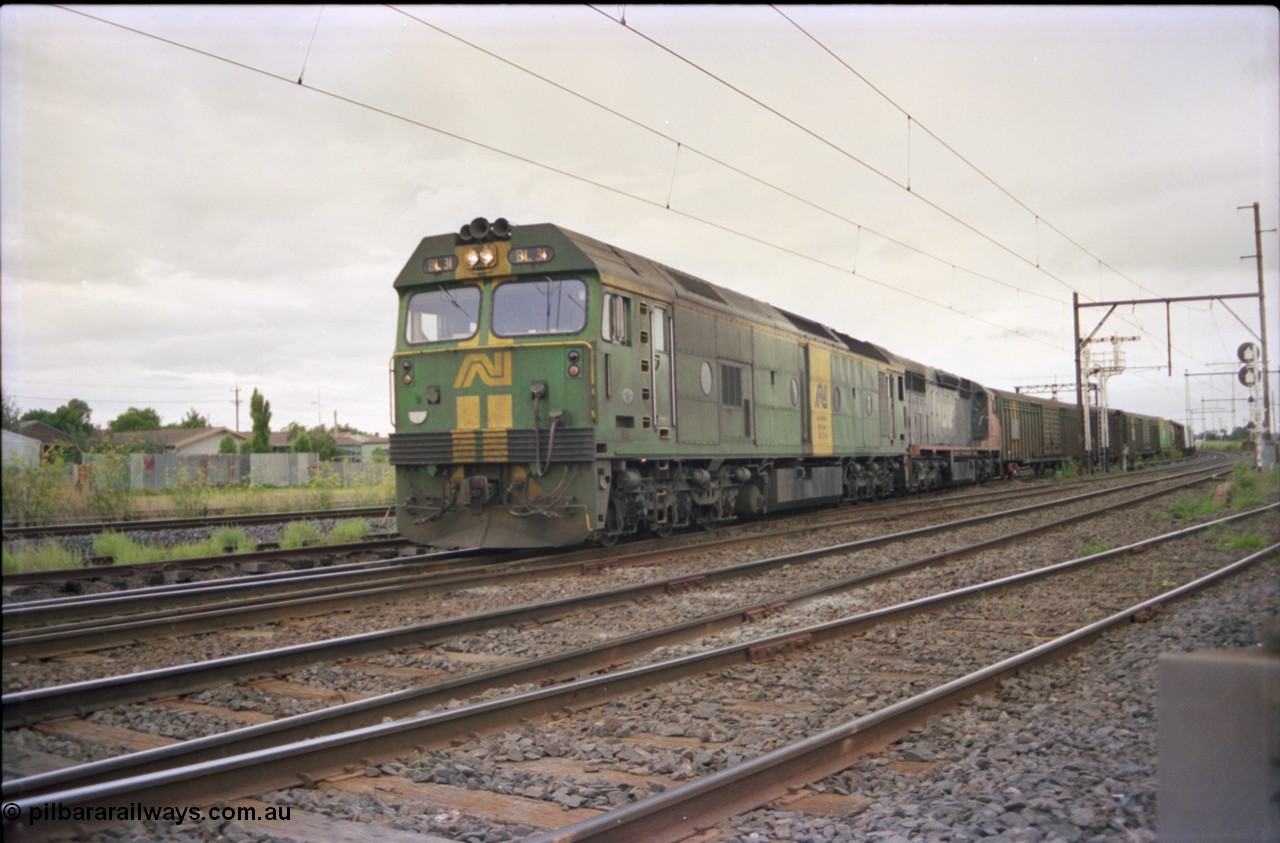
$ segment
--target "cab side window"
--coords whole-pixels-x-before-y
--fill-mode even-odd
[[[624,345],[630,345],[630,318],[631,302],[629,298],[615,293],[605,292],[603,296],[602,331],[602,339],[607,342]]]

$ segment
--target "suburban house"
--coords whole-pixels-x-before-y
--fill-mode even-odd
[[[24,421],[19,423],[20,433],[24,436],[37,440],[41,443],[40,454],[43,458],[52,448],[61,445],[74,447],[73,439],[64,432],[41,421]]]
[[[389,447],[389,438],[341,432],[334,435],[334,440],[340,454],[338,458],[349,462],[375,462],[375,452],[379,447],[385,452]],[[270,445],[273,453],[285,453],[292,451],[292,443],[287,432],[270,433]]]
[[[224,426],[200,429],[182,428],[172,428],[116,434],[111,437],[113,444],[120,447],[141,446],[154,453],[170,453],[186,456],[209,455],[218,453],[224,436],[231,435],[236,441],[238,450],[240,444],[249,440],[248,436],[232,431]]]

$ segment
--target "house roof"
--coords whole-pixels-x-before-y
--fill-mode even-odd
[[[156,430],[121,433],[112,435],[112,442],[117,445],[127,445],[141,442],[162,444],[166,449],[179,450],[212,437],[220,439],[229,434],[243,441],[249,437],[224,427],[198,429],[186,428],[167,428]]]
[[[38,440],[47,445],[72,442],[72,438],[62,431],[41,421],[20,421],[21,434]]]
[[[385,437],[380,438],[364,435],[341,432],[332,435],[335,443],[339,448],[352,448],[373,442],[388,443],[389,439]],[[270,433],[270,444],[273,449],[288,449],[291,445],[291,440],[288,431]]]

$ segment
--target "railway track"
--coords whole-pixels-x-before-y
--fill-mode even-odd
[[[526,663],[522,668],[525,672],[514,671],[500,681],[505,683],[504,687],[511,687],[511,682],[558,681],[564,683],[558,687],[530,693],[534,696],[526,700],[526,694],[517,694],[511,698],[521,700],[513,710],[502,706],[506,712],[515,711],[514,715],[509,713],[501,715],[495,713],[499,707],[496,703],[486,703],[481,712],[477,714],[480,719],[469,722],[457,719],[459,709],[451,709],[436,716],[437,720],[413,728],[420,728],[432,736],[431,741],[436,743],[462,739],[473,732],[478,733],[493,728],[502,728],[501,723],[511,723],[510,717],[532,717],[538,711],[537,706],[551,705],[551,710],[563,710],[566,705],[573,709],[585,706],[607,705],[603,700],[608,699],[608,694],[615,693],[629,681],[638,682],[647,688],[657,682],[650,673],[637,674],[633,680],[629,675],[629,671],[611,671],[598,680],[578,680],[564,684],[566,675],[578,675],[591,670],[598,670],[600,662],[588,660],[602,658],[598,652],[595,656],[577,654],[578,662],[571,667],[571,673],[565,673],[570,669],[566,664],[552,670],[545,664]],[[758,662],[762,659],[777,659],[789,652],[802,655],[824,645],[824,636],[829,634],[825,629],[816,633],[811,629],[801,633],[789,632],[780,634],[784,637],[778,639],[762,638],[758,635],[745,645],[747,654]],[[634,653],[629,653],[621,647],[623,643],[620,639],[602,645],[607,660],[613,660],[643,657],[643,653],[654,648],[653,642],[643,644],[637,643],[630,645],[636,648]],[[306,723],[299,721],[281,726],[275,724],[286,724],[285,719],[266,724],[272,728],[262,728],[262,733],[277,731],[276,736],[267,740],[276,741],[283,740],[288,728],[294,727],[302,729],[305,734],[317,734],[317,727],[314,721]],[[667,669],[692,671],[690,675],[705,675],[708,670],[721,670],[726,668],[709,663],[676,659],[682,666]],[[399,711],[413,711],[433,705],[430,696],[410,697],[406,691],[406,696],[396,702],[403,707]],[[461,685],[434,689],[449,699],[460,698],[467,693],[483,693],[483,684],[474,684],[469,692]],[[358,757],[355,766],[359,768],[358,752],[366,752],[370,758],[379,756],[380,749],[363,743],[355,756],[349,756],[344,766],[352,763],[350,757]],[[826,598],[811,594],[805,597],[793,596],[790,603],[812,606]],[[292,766],[294,772],[292,781],[297,781],[296,771],[309,765],[298,761],[298,756],[293,755],[290,762],[282,762],[286,766]],[[689,633],[668,633],[667,646],[676,641],[689,638]],[[383,709],[381,713],[371,715],[366,712],[357,716],[378,718],[401,715],[388,713],[396,709]],[[114,767],[102,773],[112,780],[118,780],[123,768]],[[689,592],[690,597],[702,598],[709,587],[704,583],[695,591]],[[724,656],[729,659],[728,665],[745,659],[741,651],[734,655]],[[396,737],[387,740],[398,741],[401,748],[405,745],[404,733],[393,730]],[[794,625],[796,615],[800,614],[802,619],[806,617],[804,612],[793,612],[781,613],[777,617],[791,617]],[[197,745],[206,740],[213,741],[217,736],[187,742],[182,746]],[[1099,564],[1105,557],[1100,555],[1089,558],[1089,564]],[[998,586],[989,584],[983,589],[984,593],[996,588],[1007,588],[1007,584]],[[709,622],[705,617],[692,623],[709,628]],[[243,785],[246,773],[241,770],[234,777]],[[568,696],[556,698],[552,695],[553,691],[567,693]],[[726,627],[741,627],[739,622],[727,623]],[[498,725],[494,726],[494,718],[508,717],[507,721],[497,720]],[[232,751],[224,747],[213,751],[223,753]],[[365,726],[360,730],[362,734],[375,727]],[[362,704],[352,704],[349,715]],[[206,781],[200,788],[216,787]],[[649,703],[638,710],[651,709],[653,703]],[[172,758],[168,762],[160,761],[161,765],[176,763]],[[763,623],[757,615],[756,629]],[[1126,549],[1124,554],[1115,554],[1121,556],[1132,553],[1131,549]],[[913,610],[917,612],[934,610],[918,608]],[[266,784],[261,789],[280,785]],[[598,699],[594,696],[602,693],[607,695]],[[7,784],[6,799],[11,794]],[[595,685],[581,685],[580,683],[590,683],[595,681]],[[970,553],[977,551],[971,548],[966,551]],[[520,705],[534,707],[521,709]],[[275,751],[264,749],[255,752]],[[1025,611],[1030,612],[1030,602]],[[546,699],[556,699],[549,704]],[[899,670],[890,672],[901,673],[905,671]],[[601,687],[606,688],[605,692],[599,691]],[[193,756],[184,756],[187,761]],[[122,762],[116,761],[109,764],[118,764]],[[215,792],[206,789],[204,793]],[[242,750],[247,745],[241,745]]]
[[[136,701],[159,694],[190,693],[242,675],[286,671],[324,659],[361,657],[390,647],[422,646],[461,635],[502,629],[516,623],[540,623],[550,618],[662,596],[696,586],[703,591],[716,584],[771,573],[772,578],[758,588],[761,611],[794,589],[781,585],[788,579],[785,569],[812,560],[842,556],[870,548],[929,537],[1037,511],[1072,505],[1077,512],[1035,530],[1077,521],[1097,513],[1096,500],[1150,486],[1204,482],[1205,476],[1197,471],[1189,480],[1148,480],[1051,502],[939,523],[915,529],[857,539],[828,546],[711,569],[691,565],[667,575],[601,591],[586,590],[593,580],[576,577],[580,594],[471,615],[309,643],[145,671],[40,690],[5,694],[5,724],[29,721],[29,715],[14,712],[33,711],[49,716],[98,706]],[[401,583],[393,586],[372,585],[363,593],[335,593],[284,600],[273,604],[184,616],[167,616],[154,623],[122,622],[77,629],[6,636],[5,657],[11,668],[7,686],[23,673],[22,659],[76,650],[77,642],[82,651],[133,641],[146,634],[162,635],[207,625],[214,629],[243,624],[246,611],[259,620],[289,618],[299,614],[299,603],[305,606],[371,602],[384,609],[389,596],[414,595],[414,590]],[[580,562],[549,561],[513,562],[508,570],[475,569],[424,576],[418,594],[439,593],[470,586],[483,588],[501,580],[529,581],[531,569],[541,575],[580,569]],[[988,541],[1009,542],[1021,536],[998,535]],[[663,568],[672,568],[671,552],[663,552]],[[638,560],[624,557],[617,563],[630,566]],[[819,578],[842,580],[838,575],[818,574]],[[933,554],[940,561],[949,555]]]
[[[392,537],[350,544],[295,550],[266,549],[251,553],[223,554],[211,557],[167,560],[133,565],[121,565],[89,559],[79,568],[32,572],[4,575],[4,585],[8,589],[71,581],[106,580],[123,583],[134,577],[163,575],[168,583],[187,580],[191,572],[218,569],[260,570],[264,564],[322,554],[331,558],[345,554],[412,547],[408,542]],[[271,524],[332,518],[390,518],[385,507],[290,513],[174,519],[6,528],[4,540],[33,540],[63,536],[84,536],[118,527],[129,531],[150,532],[209,529],[230,525]],[[971,505],[980,500],[993,502],[1026,495],[1052,494],[1109,480],[1109,476],[1052,484],[1042,480],[1019,480],[1010,485],[978,490],[962,489],[933,495],[859,505],[860,518],[892,518],[915,512]],[[786,517],[785,521],[821,523],[833,519],[848,520],[839,508]],[[723,527],[720,532],[752,532],[767,521]],[[644,540],[628,543],[627,548],[647,545]],[[687,535],[670,540],[678,544],[689,540]]]
[[[155,518],[22,526],[6,524],[3,528],[3,539],[8,540],[90,535],[107,530],[121,530],[137,532],[190,529],[202,529],[231,526],[285,523],[291,521],[354,518],[394,518],[394,506],[379,506],[327,510],[206,516],[190,518]]]
[[[16,661],[117,646],[155,635],[171,636],[204,632],[278,618],[320,614],[336,608],[383,602],[390,598],[419,597],[506,577],[554,576],[573,571],[578,565],[635,565],[648,563],[656,552],[669,559],[675,544],[650,542],[602,559],[594,549],[546,557],[521,553],[474,555],[465,552],[429,554],[297,572],[250,576],[195,584],[131,590],[118,593],[24,602],[6,607],[3,612],[5,657]],[[928,507],[897,505],[869,513],[844,511],[802,517],[798,526],[749,527],[738,542],[753,542],[813,529],[814,525],[849,525],[951,511],[1040,495],[1061,494],[1063,488],[1043,487],[966,496],[956,500],[932,502]],[[377,548],[352,545],[327,549],[332,556]],[[693,552],[701,545],[696,539],[688,539],[675,553]],[[730,541],[715,539],[723,547]]]

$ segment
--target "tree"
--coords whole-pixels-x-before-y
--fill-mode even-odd
[[[54,411],[42,410],[30,410],[22,415],[22,421],[39,421],[67,435],[71,442],[71,446],[64,446],[67,452],[65,458],[74,462],[79,462],[84,452],[88,451],[91,443],[99,433],[90,421],[91,409],[87,403],[79,399],[72,399],[67,403]]]
[[[311,450],[317,453],[320,460],[327,461],[337,459],[341,452],[337,445],[334,435],[323,426],[317,426],[308,431],[312,447]]]
[[[208,419],[199,413],[195,408],[191,408],[181,422],[176,427],[183,429],[205,429],[210,427]]]
[[[233,455],[237,453],[237,441],[235,437],[228,433],[220,440],[219,449],[219,454],[231,454]]]
[[[108,424],[108,431],[114,434],[121,433],[143,431],[152,431],[161,429],[162,423],[158,412],[152,408],[139,409],[131,407]]]
[[[40,421],[66,434],[79,444],[87,443],[97,432],[90,420],[92,410],[86,402],[74,398],[54,411],[40,410],[28,410],[22,417],[23,421]]]
[[[250,414],[252,421],[252,433],[249,449],[250,453],[270,453],[270,421],[271,417],[270,404],[255,388],[252,394],[250,402]]]
[[[295,453],[308,453],[314,450],[310,437],[304,430],[293,438],[291,447],[291,451]]]
[[[2,397],[3,413],[0,422],[0,426],[7,430],[18,432],[18,426],[21,419],[21,412],[15,401],[14,403],[7,394],[0,393]]]

